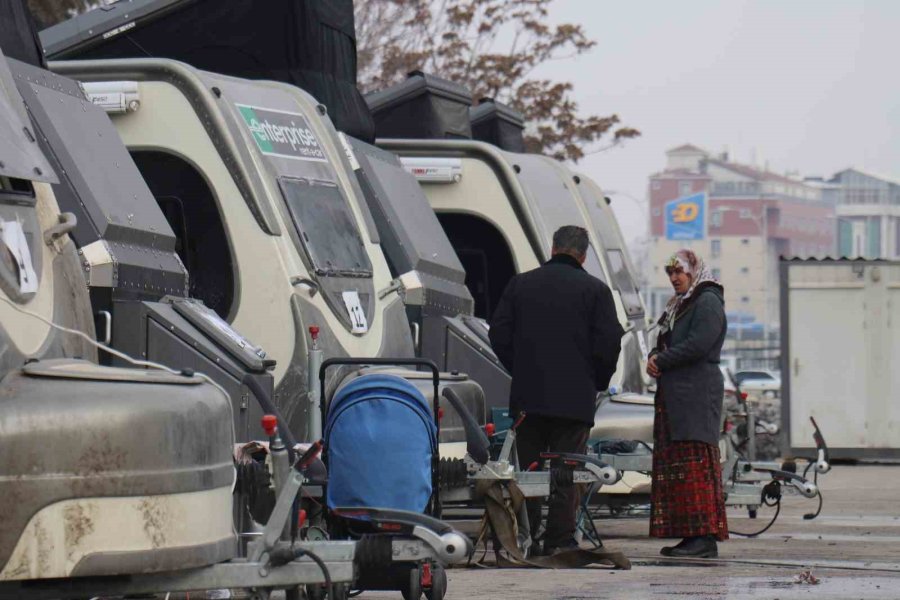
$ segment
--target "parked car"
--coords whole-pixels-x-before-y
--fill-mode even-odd
[[[747,371],[740,371],[735,374],[735,378],[741,389],[749,394],[756,394],[769,398],[776,398],[780,396],[781,386],[781,380],[779,375],[770,371],[764,370],[749,370]]]

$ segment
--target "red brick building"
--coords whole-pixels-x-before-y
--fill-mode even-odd
[[[666,169],[649,177],[649,212],[654,284],[670,295],[662,268],[667,257],[680,247],[692,247],[705,258],[726,289],[726,303],[735,335],[740,322],[742,336],[761,337],[767,330],[772,336],[778,327],[778,260],[780,256],[822,257],[835,253],[835,215],[833,202],[823,196],[821,188],[770,171],[730,161],[726,155],[715,156],[688,143],[668,151]],[[703,203],[694,235],[698,240],[671,239],[672,216],[667,217],[667,208],[675,200],[698,194],[703,194],[692,201]]]

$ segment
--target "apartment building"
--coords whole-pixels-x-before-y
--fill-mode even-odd
[[[724,284],[731,335],[739,339],[773,339],[778,329],[778,261],[780,256],[819,258],[833,254],[835,241],[835,212],[833,199],[820,186],[754,166],[733,162],[726,154],[714,155],[690,143],[667,151],[666,169],[649,177],[650,256],[653,266],[651,296],[660,298],[670,295],[663,267],[666,259],[679,247],[691,247],[706,259],[714,273]]]

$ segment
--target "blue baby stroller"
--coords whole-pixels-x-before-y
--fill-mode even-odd
[[[328,367],[338,365],[382,365],[423,366],[433,371],[434,403],[430,407],[424,396],[413,384],[399,376],[375,372],[359,376],[339,389],[323,412],[324,460],[329,471],[325,493],[328,527],[332,537],[357,539],[360,570],[358,588],[368,590],[400,590],[406,600],[418,600],[423,593],[430,600],[440,600],[446,592],[447,578],[442,564],[429,560],[391,561],[392,551],[396,554],[400,535],[411,535],[418,525],[445,534],[453,529],[436,519],[441,515],[438,483],[440,414],[438,402],[439,372],[434,362],[420,359],[328,359],[320,370],[321,398],[325,398],[325,372]],[[386,515],[403,515],[405,519],[382,519]]]

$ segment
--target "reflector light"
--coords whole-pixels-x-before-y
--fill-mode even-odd
[[[267,436],[272,437],[274,436],[277,430],[277,417],[271,414],[267,414],[262,416],[261,421],[261,425]]]

